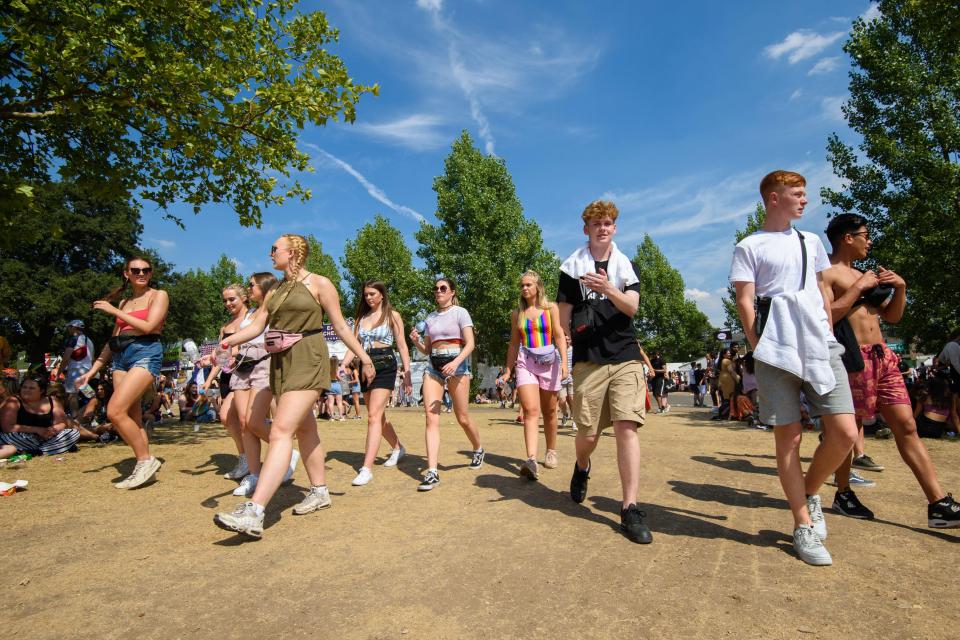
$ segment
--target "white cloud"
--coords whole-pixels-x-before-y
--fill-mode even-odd
[[[241,273],[244,269],[244,263],[237,257],[232,256],[228,258],[234,265]]]
[[[808,30],[799,30],[789,34],[782,42],[766,46],[764,52],[767,57],[776,60],[786,55],[789,64],[795,64],[801,61],[815,56],[847,34],[845,31],[836,32],[824,35]]]
[[[810,76],[827,74],[837,69],[840,63],[840,57],[826,57],[828,58],[823,58],[817,61],[815,65],[808,71],[807,75]]]
[[[163,239],[153,238],[147,238],[146,241],[162,249],[168,250],[172,249],[176,247],[176,243],[173,241]]]
[[[393,210],[420,222],[425,220],[424,216],[413,209],[406,206],[395,203],[377,186],[370,181],[348,163],[334,156],[316,145],[309,143],[301,143],[305,146],[313,150],[325,159],[342,169],[355,178],[366,190],[371,197]]]
[[[442,8],[443,0],[417,0],[416,3],[419,8],[429,11],[435,12],[439,12]]]
[[[794,101],[799,98],[803,95],[803,93],[801,89],[795,89],[790,96],[790,101]]]
[[[689,288],[684,290],[684,296],[689,299],[697,301],[709,299],[712,293],[695,288]]]
[[[354,126],[356,130],[366,135],[384,140],[418,151],[423,151],[436,149],[446,144],[450,138],[437,129],[443,124],[443,119],[438,116],[427,114],[414,114],[393,121],[381,123],[361,123]]]
[[[877,3],[871,3],[868,8],[861,17],[865,22],[870,22],[881,17],[882,14]]]
[[[827,119],[842,122],[845,120],[842,110],[842,106],[845,101],[845,97],[841,96],[829,96],[822,98],[821,103],[823,116]]]

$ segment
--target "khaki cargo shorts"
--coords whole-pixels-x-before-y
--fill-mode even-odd
[[[634,360],[628,362],[612,364],[596,364],[589,362],[576,362],[573,371],[574,387],[573,416],[578,428],[578,434],[595,435],[616,421],[631,421],[642,427],[645,419],[646,380],[641,361]]]

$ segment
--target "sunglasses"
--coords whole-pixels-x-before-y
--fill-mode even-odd
[[[152,267],[141,268],[131,267],[128,269],[131,274],[136,276],[143,275],[149,275],[153,272]]]
[[[870,239],[870,232],[868,231],[863,231],[854,233],[849,233],[846,235],[855,236],[862,236],[866,239]]]
[[[278,247],[274,245],[275,246],[271,246],[270,252],[270,256],[275,254],[279,251],[286,250],[284,249],[278,248]]]
[[[445,285],[441,285],[439,286],[435,286],[432,290],[436,293],[441,293],[446,292],[450,289]]]

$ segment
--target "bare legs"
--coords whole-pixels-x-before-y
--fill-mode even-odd
[[[270,409],[273,396],[269,388],[256,389],[235,390],[232,395],[239,416],[243,441],[250,473],[259,477],[262,466],[261,460],[262,442],[269,442],[270,429],[266,424],[266,419]]]
[[[438,464],[440,440],[440,415],[443,392],[443,384],[432,375],[424,375],[423,392],[426,425],[425,436],[429,469],[436,469]],[[481,449],[479,433],[476,427],[472,422],[468,413],[469,389],[469,376],[454,376],[447,379],[447,385],[453,404],[453,410],[457,420],[470,442],[474,450]]]
[[[270,445],[266,459],[263,463],[258,483],[252,499],[257,505],[264,506],[270,501],[281,483],[291,461],[294,435],[298,438],[301,454],[312,486],[325,485],[324,452],[320,442],[315,418],[312,413],[312,408],[319,394],[311,390],[287,391],[278,399],[277,410],[270,431],[269,439]]]
[[[126,372],[115,371],[113,375],[114,392],[107,407],[107,416],[114,429],[132,449],[137,460],[141,461],[150,460],[148,435],[142,426],[142,418],[140,400],[144,392],[153,384],[154,378],[148,370],[139,367],[135,367]]]
[[[387,440],[391,447],[396,450],[400,445],[399,439],[392,425],[386,418],[385,411],[386,406],[392,391],[385,389],[373,389],[366,392],[364,397],[368,412],[368,425],[365,454],[363,466],[371,470],[379,448],[381,437]]]
[[[235,399],[235,392],[228,392],[228,394],[222,401],[219,411],[219,418],[233,440],[237,449],[238,455],[243,456],[245,452],[244,443],[242,436],[242,430],[241,421]]]
[[[555,450],[557,441],[557,396],[556,392],[541,389],[535,384],[526,384],[518,388],[520,402],[522,410],[524,429],[524,439],[527,458],[537,459],[538,455],[539,427],[539,420],[542,413],[544,420],[544,429],[547,450]]]

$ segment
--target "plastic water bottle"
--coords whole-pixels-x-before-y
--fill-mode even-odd
[[[93,397],[96,393],[92,386],[86,384],[79,388],[79,392],[86,398],[89,399]]]
[[[225,368],[229,365],[231,357],[230,349],[224,349],[218,346],[214,349],[214,356],[217,362],[221,369]]]
[[[421,321],[417,322],[415,326],[417,332],[421,334],[421,335],[425,333],[427,326],[425,321],[421,320]]]

